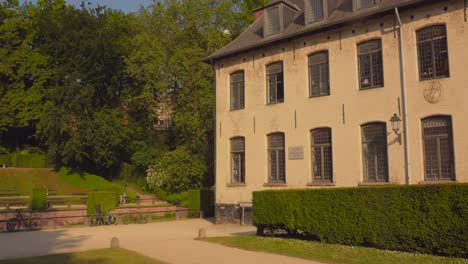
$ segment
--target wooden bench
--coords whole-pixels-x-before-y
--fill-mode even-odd
[[[5,207],[6,210],[9,210],[11,206],[20,207],[28,207],[29,205],[30,197],[24,196],[22,197],[16,197],[4,198],[0,198],[0,207]]]
[[[48,204],[49,208],[55,205],[56,206],[61,205],[66,206],[69,208],[73,205],[86,205],[87,201],[87,197],[85,196],[49,196],[48,199]]]

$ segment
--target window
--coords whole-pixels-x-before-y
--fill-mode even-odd
[[[245,139],[242,137],[239,137],[231,139],[231,179],[232,183],[244,184],[245,182]]]
[[[235,73],[231,74],[231,84],[230,82],[231,90],[231,110],[236,110],[245,108],[244,107],[244,102],[245,98],[244,93],[244,71],[240,71]]]
[[[332,148],[331,129],[327,128],[323,128],[319,129],[311,130],[311,144],[312,142],[311,151],[313,174],[313,181],[323,181],[332,182],[333,169],[332,156]]]
[[[267,66],[267,97],[268,104],[274,104],[284,102],[284,87],[283,66],[283,62],[277,62]]]
[[[326,96],[330,94],[329,85],[329,73],[328,52],[326,51],[320,52],[309,56],[309,93],[310,97]]]
[[[374,7],[378,4],[380,0],[354,0],[357,5],[357,9],[356,7],[355,10],[364,9]]]
[[[381,40],[372,40],[358,45],[359,67],[359,71],[360,89],[366,89],[380,87],[384,86],[383,70],[382,55]]]
[[[449,70],[448,51],[446,31],[445,25],[440,25],[438,26],[433,26],[422,29],[417,32],[418,54],[420,79],[423,80],[438,78],[449,77]]]
[[[276,7],[272,7],[267,10],[266,11],[265,20],[265,24],[264,28],[265,32],[265,36],[268,36],[273,35],[279,33],[281,29],[280,14],[280,8],[281,7],[277,6]]]
[[[306,23],[311,23],[319,21],[324,19],[326,15],[325,9],[327,2],[326,0],[306,0],[305,3],[305,8],[306,12],[305,13]]]
[[[362,126],[362,140],[363,156],[364,178],[364,182],[388,182],[388,163],[387,140],[386,123],[370,123]]]
[[[285,183],[285,141],[283,133],[276,133],[268,136],[268,177],[269,183]]]
[[[423,120],[422,119],[424,152],[425,176],[425,180],[455,180],[455,173],[453,151],[452,126],[450,117],[431,117]]]

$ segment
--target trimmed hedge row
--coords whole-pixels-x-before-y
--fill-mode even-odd
[[[189,209],[189,217],[200,217],[200,190],[196,189],[192,190],[190,190],[177,194],[173,194],[166,197],[166,198],[169,203],[179,205],[185,207]]]
[[[31,203],[31,209],[34,210],[46,210],[47,208],[47,192],[48,192],[47,188],[38,188],[32,190]]]
[[[468,184],[454,184],[450,185],[412,186],[395,186],[381,187],[308,190],[293,190],[253,192],[253,221],[260,231],[265,228],[276,229],[285,229],[294,234],[302,234],[307,238],[329,243],[366,246],[384,249],[463,257],[468,258]]]
[[[46,156],[41,154],[1,154],[0,157],[0,166],[5,165],[9,167],[26,168],[45,168],[49,167]]]

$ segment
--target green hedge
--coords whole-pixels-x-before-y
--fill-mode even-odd
[[[31,203],[31,209],[34,210],[46,210],[47,208],[47,194],[48,190],[45,188],[38,188],[32,190]]]
[[[87,203],[87,213],[88,215],[92,215],[96,214],[96,210],[95,209],[98,204],[102,205],[102,212],[103,214],[107,214],[107,210],[108,211],[114,210],[117,206],[119,201],[118,197],[115,192],[107,191],[94,191],[92,192],[88,192]]]
[[[11,159],[10,155],[6,154],[0,154],[0,166],[5,165],[9,167],[13,166],[12,165]]]
[[[43,168],[47,167],[46,155],[34,154],[29,154],[25,155],[15,154],[17,155],[12,155],[14,156],[16,161],[15,161],[13,165],[14,167],[23,168]]]
[[[463,257],[468,257],[468,184],[447,185],[415,186],[398,186],[363,188],[324,189],[316,190],[293,190],[253,192],[253,223],[261,230],[265,228],[282,228],[294,233],[303,233],[305,237],[324,242],[340,244],[366,246],[384,249]]]
[[[196,189],[197,190],[190,190],[177,194],[168,195],[167,200],[169,203],[179,205],[185,207],[189,209],[189,217],[200,217],[200,190]]]

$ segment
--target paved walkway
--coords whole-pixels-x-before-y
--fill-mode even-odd
[[[90,228],[86,227],[80,228],[59,229],[34,232],[0,233],[0,259],[7,259],[36,256],[60,253],[75,252],[109,247],[112,237],[119,237],[121,247],[170,263],[195,263],[232,264],[264,263],[275,264],[286,263],[290,264],[317,263],[304,260],[277,255],[247,251],[195,240],[200,228],[205,228],[208,236],[223,236],[252,234],[256,230],[252,227],[242,227],[238,225],[214,225],[209,221],[198,219],[156,223],[142,225],[130,225],[108,226]]]

